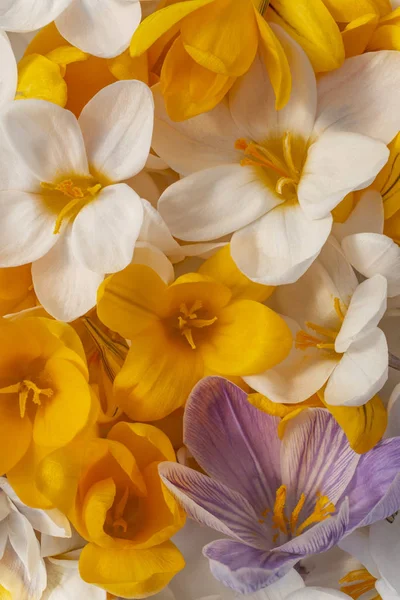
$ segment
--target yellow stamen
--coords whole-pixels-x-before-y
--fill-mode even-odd
[[[277,182],[275,189],[278,194],[283,195],[284,188],[288,186],[292,186],[294,187],[294,191],[296,191],[297,187],[297,182],[293,179],[289,177],[281,177]]]
[[[196,346],[194,341],[193,338],[192,330],[190,329],[184,329],[182,332],[182,333],[188,342],[191,348],[194,350],[196,349]]]
[[[312,322],[307,321],[306,323],[307,327],[311,329],[317,333],[325,336],[333,340],[337,339],[338,332],[334,330],[323,327],[316,324]]]
[[[129,498],[129,489],[130,488],[126,487],[123,495],[115,507],[114,512],[113,529],[121,528],[125,534],[128,528],[126,520],[123,517],[124,512]]]
[[[60,232],[61,226],[65,218],[69,216],[70,214],[74,213],[75,209],[79,206],[78,213],[81,207],[82,209],[85,203],[82,198],[77,198],[72,200],[65,206],[63,208],[60,212],[56,220],[55,226],[52,234],[57,234]]]
[[[283,150],[284,158],[286,163],[290,169],[292,174],[296,176],[297,181],[298,183],[298,179],[299,171],[296,167],[293,160],[292,147],[291,140],[292,142],[292,134],[289,132],[285,132],[283,139]]]
[[[307,528],[311,525],[318,523],[325,520],[331,516],[335,512],[336,508],[334,504],[330,502],[329,497],[317,493],[317,499],[315,507],[313,512],[296,530],[295,535],[299,535]]]
[[[290,529],[292,534],[295,534],[298,520],[302,509],[303,509],[306,499],[306,497],[304,493],[302,493],[298,502],[291,515],[290,522]]]
[[[35,405],[41,405],[40,394],[50,398],[53,394],[53,390],[49,388],[40,389],[36,384],[29,380],[23,380],[22,382],[0,389],[0,394],[18,393],[19,397],[20,417],[24,418],[26,411],[26,405],[31,391],[31,398]]]
[[[196,300],[190,309],[188,309],[185,303],[180,305],[180,311],[183,316],[178,316],[178,324],[182,334],[186,339],[193,350],[197,348],[193,338],[192,327],[197,328],[203,328],[211,325],[217,321],[217,317],[209,319],[204,319],[198,318],[196,311],[200,310],[203,306],[202,300]]]
[[[235,149],[243,151],[245,151],[248,145],[248,142],[243,138],[239,138],[235,143],[234,145]]]
[[[345,316],[341,308],[341,302],[339,298],[335,297],[334,300],[334,307],[337,315],[342,322],[344,321]]]
[[[241,166],[255,166],[272,169],[282,177],[286,179],[289,175],[283,163],[272,153],[268,151],[268,149],[252,142],[248,144],[241,138],[235,142],[235,148],[245,152],[245,157],[241,161]]]
[[[335,344],[333,343],[319,343],[318,345],[317,343],[317,348],[320,349],[325,349],[334,350],[335,348]]]
[[[355,570],[350,572],[338,582],[342,585],[341,590],[355,600],[374,589],[377,579],[374,577],[365,568],[363,569]],[[372,600],[380,600],[380,595],[376,595]]]
[[[287,489],[285,485],[281,485],[279,489],[277,490],[272,519],[273,523],[273,528],[285,534],[289,533],[288,532],[287,527],[287,519],[285,515],[285,509],[286,501]],[[274,535],[273,541],[276,542],[279,536],[279,532]]]

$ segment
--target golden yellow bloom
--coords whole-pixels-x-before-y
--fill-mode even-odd
[[[6,268],[0,269],[0,316],[18,312],[36,306],[36,296],[34,292],[31,274],[31,264],[12,268]]]
[[[37,506],[42,504],[33,482],[36,462],[54,449],[67,444],[87,426],[91,416],[92,402],[85,357],[78,337],[71,327],[62,323],[39,317],[27,317],[17,320],[0,319],[0,339],[2,350],[0,357],[0,474],[6,473],[15,490],[24,502]]]
[[[185,515],[170,493],[161,482],[158,472],[158,463],[164,461],[175,461],[175,455],[171,444],[166,435],[155,427],[147,424],[132,424],[121,422],[112,427],[107,439],[96,439],[88,443],[74,442],[48,456],[41,464],[38,480],[38,484],[43,494],[70,519],[77,531],[89,542],[82,552],[80,559],[80,573],[84,580],[99,586],[116,596],[142,598],[160,591],[184,565],[184,560],[177,548],[168,539],[185,524]]]
[[[168,287],[151,268],[143,265],[131,264],[124,271],[108,277],[98,290],[98,314],[103,323],[132,342],[125,364],[115,379],[114,389],[118,404],[132,420],[151,421],[161,419],[184,404],[193,386],[204,376],[210,374],[237,376],[260,372],[282,361],[290,351],[292,339],[289,329],[281,317],[261,303],[251,299],[256,291],[260,298],[260,288],[264,288],[264,299],[270,295],[271,288],[249,282],[247,297],[243,287],[239,290],[229,286],[229,280],[235,282],[238,278],[232,277],[230,252],[225,262],[223,256],[203,266],[199,273],[191,273],[181,276]]]

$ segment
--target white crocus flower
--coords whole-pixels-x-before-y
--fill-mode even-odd
[[[47,583],[46,569],[44,561],[41,556],[40,544],[34,531],[50,536],[63,537],[69,537],[71,533],[69,522],[58,510],[41,510],[28,507],[20,501],[6,479],[3,476],[0,480],[0,583],[10,593],[13,600],[40,600]]]
[[[290,354],[282,363],[262,374],[243,378],[249,385],[275,402],[294,403],[304,401],[326,385],[324,393],[326,402],[331,405],[357,406],[365,404],[382,388],[388,376],[388,350],[386,338],[382,330],[377,327],[386,309],[387,297],[387,282],[383,276],[377,275],[359,284],[353,270],[346,260],[336,240],[331,238],[324,247],[319,257],[305,274],[296,283],[278,288],[274,295],[274,307],[283,315],[290,318],[286,320],[292,330],[295,341]]]
[[[106,273],[118,272],[130,263],[143,220],[143,207],[139,196],[124,182],[144,167],[150,146],[153,118],[153,104],[150,89],[139,81],[121,81],[102,89],[84,108],[78,121],[72,113],[53,104],[38,99],[10,103],[3,111],[1,124],[14,153],[10,153],[8,144],[0,144],[0,198],[0,267],[17,266],[32,262],[32,274],[35,291],[41,303],[50,314],[59,320],[72,321],[95,305],[97,288]]]
[[[87,583],[80,577],[79,570],[79,557],[80,551],[64,554],[62,557],[46,559],[47,579],[47,586],[40,600],[107,600],[107,592],[99,587]]]
[[[318,255],[330,233],[332,225],[331,211],[350,191],[367,187],[388,159],[387,144],[400,128],[400,56],[398,52],[381,51],[351,58],[339,69],[321,77],[317,83],[310,62],[300,47],[278,28],[274,28],[284,47],[290,63],[293,79],[292,94],[287,106],[278,112],[274,108],[275,99],[263,62],[257,57],[251,69],[234,87],[227,102],[222,103],[210,112],[181,123],[174,123],[167,116],[161,94],[155,89],[156,117],[153,148],[170,166],[185,177],[168,188],[161,197],[158,208],[174,236],[185,241],[209,241],[232,233],[231,254],[238,266],[252,281],[274,285],[294,282],[303,274]]]
[[[349,536],[343,539],[340,544],[341,548],[359,560],[365,567],[364,579],[380,594],[381,600],[400,600],[400,575],[398,563],[398,559],[400,548],[400,517],[388,520],[379,521],[367,528],[357,530]]]
[[[37,30],[54,20],[60,33],[68,42],[84,51],[96,56],[108,58],[113,57],[123,52],[128,46],[131,38],[141,19],[141,6],[139,0],[0,0],[0,29],[13,32],[25,32]]]
[[[365,192],[344,224],[335,224],[333,230],[335,237],[341,241],[343,251],[347,259],[359,273],[366,277],[371,277],[376,274],[382,274],[388,281],[388,297],[394,297],[400,295],[400,247],[389,237],[383,234],[384,226],[384,213],[382,197],[379,192],[370,190]]]

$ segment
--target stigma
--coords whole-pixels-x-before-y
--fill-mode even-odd
[[[201,300],[196,300],[190,308],[188,308],[185,302],[180,305],[180,314],[178,317],[178,326],[181,333],[186,339],[191,348],[195,351],[196,345],[193,336],[193,328],[200,329],[213,325],[217,320],[217,316],[210,319],[203,319],[198,316],[198,311],[203,309],[203,304]]]

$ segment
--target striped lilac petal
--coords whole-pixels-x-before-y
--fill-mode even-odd
[[[224,485],[199,472],[179,464],[171,462],[164,462],[159,465],[159,472],[162,480],[166,486],[185,510],[189,516],[198,522],[229,536],[256,547],[265,548],[269,536],[267,528],[261,526],[258,522],[258,518],[253,508],[245,498],[239,493],[230,489]]]
[[[272,584],[287,573],[300,558],[283,552],[273,551],[264,551],[251,547],[239,542],[228,540],[217,540],[204,547],[203,554],[210,560],[210,569],[214,576],[226,586],[242,594],[254,593],[263,588]]]
[[[349,532],[358,527],[365,526],[382,519],[386,518],[400,509],[400,437],[396,437],[381,442],[366,454],[362,455],[354,476],[346,492],[349,499],[350,511]]]
[[[288,506],[291,511],[299,500],[302,493],[306,496],[306,501],[301,513],[299,522],[306,519],[313,511],[315,506],[317,492],[327,496],[330,502],[336,504],[343,494],[354,474],[360,458],[350,447],[346,435],[328,411],[324,409],[309,409],[288,423],[282,443],[281,461],[282,475],[282,482],[288,486]]]
[[[281,484],[280,469],[280,442],[277,432],[277,427],[279,420],[260,411],[251,405],[247,399],[247,394],[234,384],[220,377],[207,377],[198,383],[190,395],[186,408],[184,422],[184,441],[199,464],[210,476],[243,495],[259,513],[274,505],[276,491]]]

